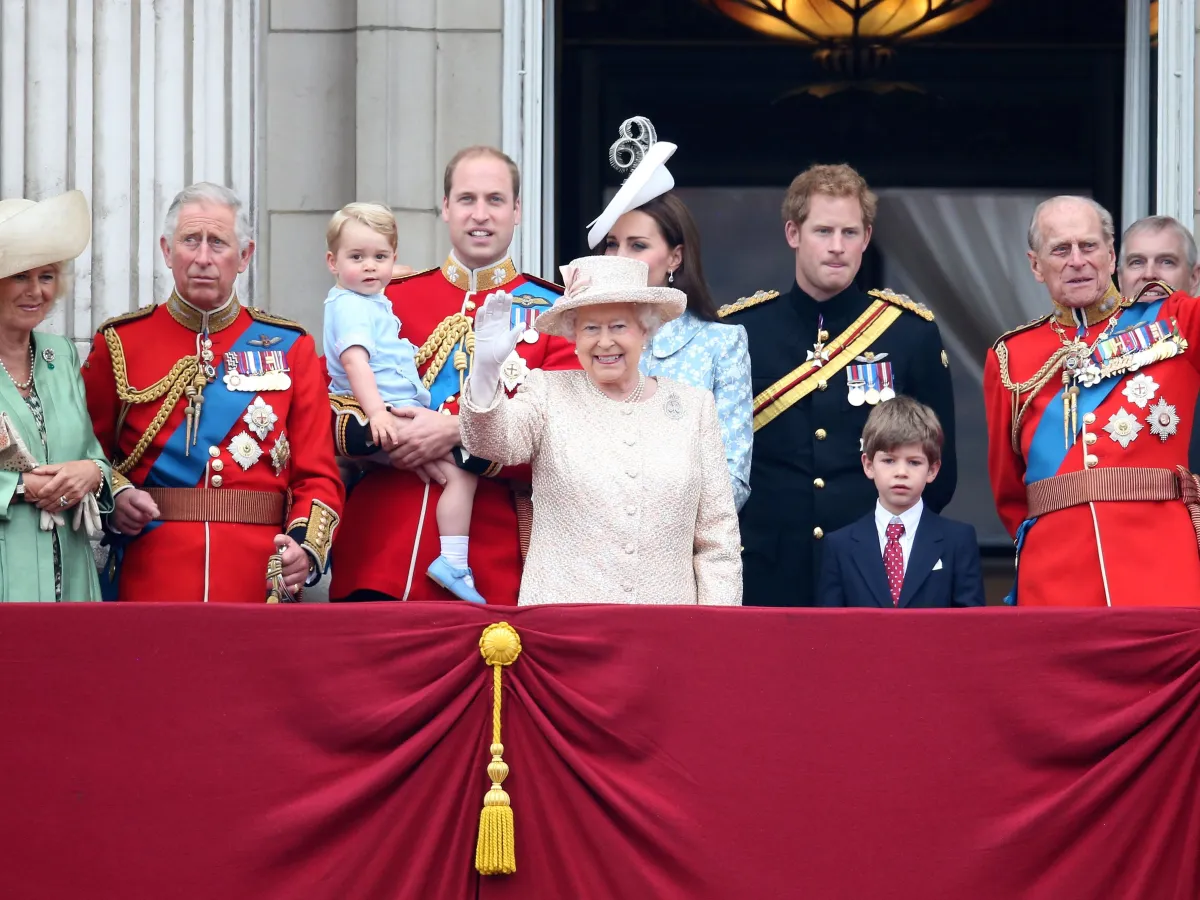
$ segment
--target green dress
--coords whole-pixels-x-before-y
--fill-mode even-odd
[[[16,496],[17,473],[0,471],[0,601],[77,601],[100,600],[100,591],[91,545],[85,533],[71,528],[75,509],[67,510],[66,525],[47,532],[39,529],[39,509]],[[70,341],[54,335],[35,333],[34,391],[29,399],[22,397],[11,380],[0,371],[0,408],[8,413],[30,452],[41,465],[89,458],[99,463],[106,474],[100,501],[101,512],[111,512],[110,467],[92,430],[87,411],[77,352]]]

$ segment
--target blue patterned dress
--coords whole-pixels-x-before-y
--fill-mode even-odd
[[[640,368],[647,376],[664,376],[713,393],[715,400],[736,506],[740,511],[750,494],[749,479],[753,439],[751,378],[747,336],[744,327],[703,321],[688,311],[682,317],[664,324],[653,338],[651,348],[641,357]]]

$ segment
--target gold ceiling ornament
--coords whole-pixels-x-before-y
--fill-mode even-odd
[[[765,35],[815,46],[817,59],[824,63],[853,62],[868,56],[878,61],[889,56],[888,47],[896,43],[918,39],[949,29],[976,16],[991,4],[991,0],[699,0],[719,13]]]

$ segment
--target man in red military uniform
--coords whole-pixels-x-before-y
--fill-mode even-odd
[[[101,575],[109,596],[124,601],[258,602],[296,599],[305,584],[314,584],[322,576],[344,497],[328,431],[327,391],[312,339],[299,325],[242,305],[233,291],[235,279],[248,265],[254,246],[240,201],[228,188],[201,182],[182,191],[169,207],[161,247],[176,284],[167,302],[118,317],[102,325],[82,372],[95,433],[113,464],[114,507],[110,555]]]
[[[989,470],[999,515],[1017,543],[1018,567],[1014,601],[1024,605],[1200,605],[1200,487],[1186,468],[1191,420],[1200,388],[1200,359],[1193,341],[1200,336],[1200,302],[1181,292],[1145,290],[1135,298],[1122,298],[1111,286],[1115,265],[1113,220],[1109,212],[1085,197],[1055,197],[1039,206],[1029,232],[1030,258],[1034,277],[1047,285],[1055,311],[999,338],[987,359],[984,386],[989,425]]]
[[[520,180],[516,164],[499,149],[473,146],[457,153],[446,167],[442,216],[447,223],[452,251],[440,268],[394,279],[386,292],[401,323],[400,335],[420,348],[416,361],[431,395],[430,409],[396,410],[410,420],[399,447],[390,452],[393,467],[371,470],[352,491],[336,547],[331,597],[336,600],[446,600],[454,597],[423,574],[440,551],[434,514],[441,486],[423,481],[424,465],[452,451],[461,466],[480,475],[471,519],[470,560],[477,590],[493,604],[516,605],[531,513],[528,467],[505,467],[466,454],[459,448],[458,401],[472,363],[474,313],[489,293],[502,289],[513,296],[513,323],[524,322],[524,337],[503,368],[506,389],[513,394],[531,369],[578,368],[570,342],[542,335],[531,327],[540,313],[561,297],[561,287],[518,272],[507,254],[520,214]],[[332,397],[339,454],[355,457],[374,453],[360,408],[341,397]]]

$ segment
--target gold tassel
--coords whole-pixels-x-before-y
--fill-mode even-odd
[[[486,769],[492,786],[486,794],[481,812],[475,863],[476,870],[482,875],[513,874],[516,870],[514,834],[514,819],[509,796],[502,785],[510,770],[502,757],[504,749],[501,738],[502,668],[515,662],[521,651],[520,638],[515,629],[506,622],[491,624],[483,631],[479,644],[485,663],[493,668],[493,730],[490,750],[491,760]]]

